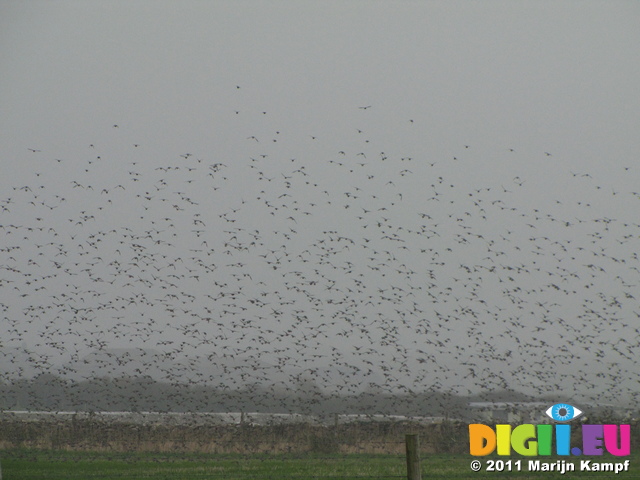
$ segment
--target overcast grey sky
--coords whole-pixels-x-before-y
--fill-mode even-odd
[[[640,65],[638,58],[640,5],[636,2],[430,1],[264,2],[21,2],[1,1],[0,6],[0,167],[2,241],[0,287],[2,348],[28,347],[44,354],[44,365],[59,364],[97,349],[140,347],[171,353],[172,358],[251,357],[286,372],[317,368],[318,383],[329,384],[369,381],[393,390],[407,385],[418,391],[436,386],[461,391],[508,387],[531,393],[565,389],[567,395],[630,399],[639,386],[632,359],[639,354],[638,252]]]

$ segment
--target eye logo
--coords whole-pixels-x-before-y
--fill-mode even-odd
[[[583,412],[577,408],[565,403],[559,403],[552,406],[545,412],[549,417],[558,422],[568,422],[573,420],[579,417]]]

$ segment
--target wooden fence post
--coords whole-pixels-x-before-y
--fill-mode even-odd
[[[406,444],[407,477],[407,480],[421,480],[420,456],[419,453],[419,436],[416,434],[406,434],[405,440]]]

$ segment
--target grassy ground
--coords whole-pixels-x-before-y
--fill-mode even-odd
[[[351,480],[368,478],[383,479],[406,478],[405,457],[397,455],[363,455],[359,454],[339,455],[240,455],[180,454],[71,452],[67,451],[45,451],[29,449],[0,451],[0,460],[2,468],[2,480],[53,479],[90,479],[95,480],[128,479],[157,479],[176,480],[219,479],[231,480],[252,479],[333,479]],[[609,462],[621,462],[628,458],[631,466],[630,471],[616,475],[611,472],[568,472],[564,474],[543,472],[528,472],[528,460],[518,457],[512,457],[512,471],[492,472],[486,472],[488,458],[481,458],[483,470],[475,474],[470,468],[470,463],[475,458],[468,455],[422,455],[422,471],[424,479],[472,479],[495,478],[505,479],[592,478],[606,479],[615,478],[631,478],[640,479],[640,453],[629,457],[588,457],[596,461]],[[520,473],[513,471],[516,467],[513,463],[518,459],[522,460]],[[542,461],[554,462],[557,458],[535,457]],[[580,461],[575,460],[577,469]]]

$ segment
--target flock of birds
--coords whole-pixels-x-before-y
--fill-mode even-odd
[[[462,394],[481,391],[588,392],[609,402],[635,398],[640,383],[633,365],[640,352],[639,260],[637,255],[640,225],[633,219],[640,195],[624,185],[639,179],[637,166],[609,164],[606,175],[580,170],[576,163],[552,152],[459,145],[446,155],[384,141],[375,131],[376,106],[354,107],[357,120],[349,132],[299,135],[275,126],[267,111],[232,111],[231,117],[250,117],[236,135],[219,141],[226,148],[159,153],[120,124],[105,128],[104,141],[73,146],[61,154],[42,145],[25,146],[19,174],[2,180],[5,185],[0,203],[0,339],[0,360],[4,380],[46,372],[77,379],[117,375],[152,376],[167,381],[240,389],[252,385],[296,385],[312,381],[322,392],[353,393],[367,389],[386,393],[449,390]],[[397,129],[422,139],[419,122],[408,119]]]

